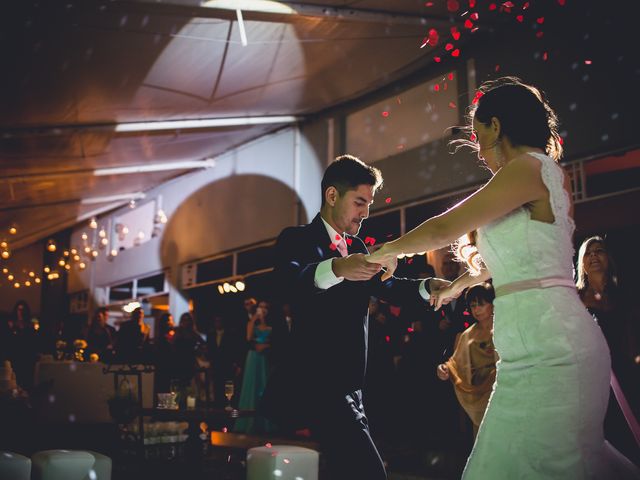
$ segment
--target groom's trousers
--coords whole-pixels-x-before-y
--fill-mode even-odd
[[[322,454],[325,459],[328,472],[327,478],[331,480],[353,480],[357,479],[376,480],[387,480],[385,468],[379,453],[370,435],[368,421],[364,411],[362,391],[358,390],[344,397],[325,401],[322,409],[322,413],[312,425],[312,432],[319,442]]]

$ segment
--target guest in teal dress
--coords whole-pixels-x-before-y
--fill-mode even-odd
[[[247,324],[246,335],[247,340],[250,344],[250,348],[247,354],[238,407],[241,410],[256,410],[266,385],[269,370],[268,356],[270,351],[272,327],[268,319],[270,304],[265,301],[260,301],[254,315],[251,316]],[[268,421],[259,416],[239,418],[235,423],[234,432],[257,433],[267,432],[272,429]]]

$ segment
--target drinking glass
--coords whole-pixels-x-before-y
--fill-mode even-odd
[[[228,411],[234,410],[233,409],[231,405],[231,400],[234,394],[234,382],[231,380],[229,380],[225,382],[225,391],[224,389],[226,400],[227,398],[227,405],[224,409]]]

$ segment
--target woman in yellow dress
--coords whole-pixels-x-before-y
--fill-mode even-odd
[[[473,433],[475,438],[487,406],[496,374],[496,363],[498,359],[493,342],[493,302],[495,295],[492,285],[488,283],[480,283],[468,289],[465,299],[473,317],[477,322],[458,335],[456,339],[454,352],[450,359],[437,367],[437,375],[440,380],[451,380],[454,386],[455,393],[461,405],[473,423]]]

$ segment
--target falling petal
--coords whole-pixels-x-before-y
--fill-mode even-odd
[[[529,8],[530,4],[531,3],[527,2],[523,5],[522,10],[527,10],[525,9]]]
[[[590,60],[586,60],[583,62],[587,65],[591,65],[592,63],[592,61]]]
[[[391,197],[387,197],[385,200],[386,203],[389,204],[390,204],[392,200]]]
[[[448,79],[451,81],[454,80],[454,73],[452,72],[451,71],[448,75]]]
[[[539,24],[543,24],[545,19],[543,18],[545,17],[540,17],[536,19],[536,22]]]
[[[444,50],[449,51],[453,49],[453,44],[451,43],[447,43]]]
[[[385,118],[387,118],[389,116],[389,112],[388,111],[384,111],[380,114]]]
[[[438,92],[440,90],[440,86],[439,84],[435,84],[434,87],[433,86],[435,92]]]
[[[434,60],[436,63],[440,63],[441,62],[441,58],[439,56],[435,56],[434,59]]]
[[[474,27],[473,23],[470,19],[466,19],[464,23],[464,27],[468,29],[470,29]]]
[[[471,14],[470,17],[471,20],[476,21],[479,19],[479,14],[476,12],[475,12]]]
[[[544,34],[544,32],[542,31],[540,31],[536,33],[536,37],[538,38],[542,38]]]
[[[449,12],[456,12],[459,8],[459,2],[456,0],[447,0],[447,8]]]
[[[546,61],[548,60],[548,52],[544,52],[543,55],[543,60]]]
[[[453,109],[457,108],[456,107],[456,104],[454,102],[450,102],[448,106]]]
[[[454,39],[455,40],[459,40],[460,36],[461,35],[456,26],[452,26],[450,30],[451,34]]]
[[[522,23],[524,19],[523,15],[517,15],[516,18],[517,21],[521,23]]]
[[[451,55],[454,57],[459,57],[460,53],[460,50],[459,49],[455,49],[455,50],[451,52]]]
[[[492,11],[496,10],[497,6],[495,3],[491,3],[489,6],[489,10]]]

